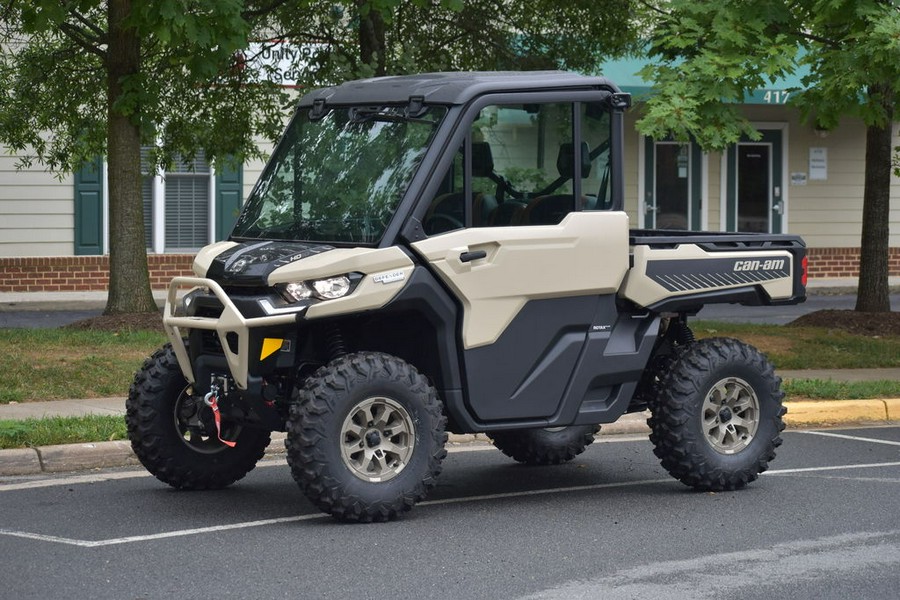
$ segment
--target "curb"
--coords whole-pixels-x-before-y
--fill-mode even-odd
[[[59,445],[33,448],[0,450],[0,477],[31,475],[139,465],[128,441],[102,442]],[[880,425],[900,421],[900,399],[879,399],[875,400],[830,400],[785,402],[788,412],[783,419],[789,428],[797,428],[844,425],[876,424]],[[649,412],[625,415],[615,423],[603,425],[599,437],[609,437],[628,434],[649,434],[649,428],[646,423]],[[447,444],[451,447],[477,443],[482,444],[491,443],[486,434],[449,434]],[[281,432],[273,432],[272,442],[266,450],[266,457],[277,457],[285,454],[284,442],[285,434]]]

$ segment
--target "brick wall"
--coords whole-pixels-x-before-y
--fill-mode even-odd
[[[50,257],[0,258],[0,292],[67,291],[106,290],[108,285],[108,256],[70,256],[66,257]],[[809,248],[809,277],[817,278],[858,277],[859,248]],[[190,269],[194,255],[182,254],[150,254],[148,258],[151,286],[156,289],[165,289],[172,277],[182,275],[193,275]],[[890,276],[900,276],[900,248],[890,248],[889,266]]]
[[[0,292],[77,291],[106,290],[108,286],[108,256],[64,256],[62,257],[32,257],[16,258],[0,257]],[[192,275],[191,266],[194,255],[170,254],[150,254],[148,258],[151,286],[156,289],[165,289],[172,277],[182,275]]]
[[[809,260],[808,267],[808,274],[810,278],[836,278],[859,277],[859,264],[860,248],[807,248]],[[900,276],[900,247],[889,248],[889,275],[893,277]]]

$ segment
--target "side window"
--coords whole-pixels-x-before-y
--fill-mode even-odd
[[[573,105],[568,102],[542,104],[496,105],[485,107],[472,127],[472,160],[473,190],[476,196],[473,200],[473,224],[477,226],[498,226],[555,224],[574,209],[573,183],[574,155],[572,149],[573,127]]]
[[[610,179],[610,149],[611,121],[609,111],[600,103],[586,103],[581,105],[581,138],[584,149],[589,155],[582,159],[589,164],[589,169],[582,168],[582,210],[609,210],[612,206]]]
[[[464,168],[463,164],[464,156],[464,144],[456,153],[449,170],[445,175],[440,187],[431,203],[423,221],[423,229],[427,235],[434,235],[460,229],[465,227],[467,201],[464,188]]]
[[[426,235],[434,235],[466,227],[466,210],[471,210],[471,223],[473,227],[558,224],[569,213],[575,210],[604,210],[610,208],[610,114],[601,103],[491,104],[481,110],[469,133],[471,157],[465,157],[465,143],[457,151],[454,161],[429,207],[423,223]],[[466,159],[471,161],[471,198],[465,198],[464,169]],[[574,150],[574,110],[579,111],[581,141],[579,151]],[[581,181],[575,186],[576,173],[580,173]]]

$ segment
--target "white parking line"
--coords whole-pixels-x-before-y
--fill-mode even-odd
[[[89,548],[123,544],[215,532],[249,528],[282,523],[286,523],[327,518],[325,514],[311,514],[290,517],[286,517],[190,529],[165,532],[140,536],[132,536],[95,541],[74,539],[61,537],[2,529],[0,529],[0,535],[44,541]]]
[[[821,431],[810,431],[805,430],[801,431],[797,431],[797,433],[830,437],[855,441],[860,441],[879,444],[898,446],[900,446],[900,442],[880,439],[846,435]]]
[[[430,506],[474,502],[510,498],[535,496],[560,493],[629,487],[662,483],[673,482],[671,478],[658,479],[626,482],[609,483],[546,489],[531,490],[484,495],[460,497],[421,502],[418,506]]]
[[[251,521],[136,536],[131,536],[101,540],[84,540],[5,529],[0,529],[0,535],[69,545],[88,548],[93,548],[210,533],[258,527],[267,525],[324,519],[329,518],[321,513]],[[564,487],[451,498],[427,501],[420,503],[420,507],[434,506],[478,502],[514,498],[606,489],[623,488],[674,482],[669,477],[658,479]],[[765,475],[786,475],[802,473],[843,470],[852,470],[900,466],[899,462],[875,463],[775,470],[763,474]]]
[[[889,467],[900,466],[900,461],[896,462],[876,463],[817,467],[800,468],[773,470],[765,472],[761,475],[786,475],[809,472],[816,472],[840,470],[867,469],[868,468]]]
[[[87,475],[79,475],[47,479],[41,479],[12,483],[0,484],[0,492],[23,490],[48,487],[98,483],[111,481],[153,477],[150,473],[143,469],[110,472]],[[284,461],[264,459],[256,465],[256,469],[285,465]]]

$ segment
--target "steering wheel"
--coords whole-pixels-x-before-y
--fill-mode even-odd
[[[435,213],[427,218],[423,226],[426,234],[431,235],[437,234],[464,228],[465,226],[460,220],[450,215],[442,213]]]

